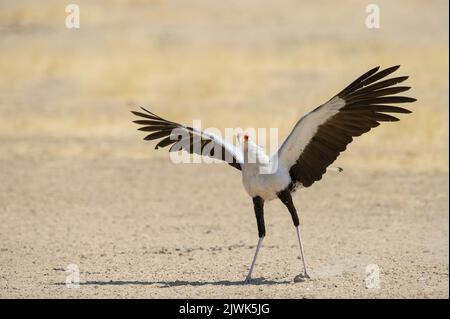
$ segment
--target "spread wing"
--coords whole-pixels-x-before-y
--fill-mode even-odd
[[[352,142],[353,138],[367,132],[372,128],[376,127],[382,122],[391,122],[400,120],[390,114],[397,113],[412,113],[407,109],[393,105],[400,103],[407,103],[417,101],[413,98],[395,95],[395,94],[409,90],[410,87],[396,85],[406,80],[408,76],[385,78],[400,67],[394,66],[380,71],[378,67],[372,69],[358,78],[330,100],[304,116],[297,122],[290,134],[277,152],[272,156],[278,156],[277,160],[287,168],[293,181],[307,187],[321,179],[328,166],[335,161],[339,154],[345,150],[348,144]]]
[[[150,133],[143,140],[159,140],[155,147],[157,149],[171,146],[169,152],[179,151],[183,150],[191,154],[196,154],[224,161],[241,171],[241,164],[243,161],[243,156],[241,150],[215,134],[173,122],[162,118],[144,108],[140,108],[145,112],[130,111],[135,115],[141,118],[132,122],[142,126],[138,129]]]

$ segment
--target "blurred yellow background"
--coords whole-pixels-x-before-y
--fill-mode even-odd
[[[400,123],[388,123],[355,141],[338,160],[340,165],[347,166],[439,171],[448,173],[448,1],[377,1],[381,11],[381,29],[369,29],[365,27],[367,1],[269,1],[265,0],[233,1],[72,1],[80,6],[81,29],[66,29],[65,1],[14,1],[2,0],[0,4],[0,135],[2,139],[0,157],[141,157],[168,157],[167,151],[153,152],[149,144],[144,147],[140,140],[143,136],[131,122],[133,118],[128,111],[142,105],[171,120],[191,124],[193,119],[202,119],[204,127],[278,127],[280,141],[284,138],[301,115],[326,101],[362,73],[377,65],[384,67],[401,64],[398,75],[411,75],[406,84],[413,87],[409,94],[419,100],[409,106],[414,114],[401,116]]]

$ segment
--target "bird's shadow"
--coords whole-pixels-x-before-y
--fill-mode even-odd
[[[151,285],[161,285],[160,289],[161,288],[165,288],[183,286],[204,286],[208,285],[221,286],[232,286],[265,285],[269,285],[288,284],[292,281],[279,281],[267,280],[264,278],[254,278],[246,285],[243,280],[237,281],[222,280],[216,281],[189,281],[183,280],[167,281],[163,281],[125,280],[91,281],[80,282],[79,285],[82,286],[105,286],[140,285],[144,286]],[[55,285],[66,285],[63,283],[55,283]]]

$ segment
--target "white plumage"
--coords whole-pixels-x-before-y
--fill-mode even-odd
[[[244,160],[241,164],[242,170],[242,181],[245,189],[251,197],[259,196],[266,201],[267,201],[277,198],[277,193],[286,188],[291,182],[288,168],[283,166],[283,163],[278,163],[278,166],[272,170],[274,163],[274,158],[267,156],[262,148],[257,146],[250,138],[246,141],[242,141],[243,146]],[[255,161],[251,161],[252,157],[256,159]]]

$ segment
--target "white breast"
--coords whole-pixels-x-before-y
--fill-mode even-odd
[[[277,198],[277,193],[285,189],[291,183],[291,179],[288,171],[282,167],[278,167],[275,173],[271,174],[267,174],[261,173],[261,167],[256,164],[243,163],[242,166],[242,178],[244,187],[249,195],[253,197],[259,196],[267,201]]]
[[[281,165],[278,161],[268,157],[265,153],[263,149],[249,140],[244,146],[243,152],[244,160],[241,165],[242,169],[242,179],[244,187],[249,195],[253,197],[259,196],[267,201],[277,198],[277,193],[278,193],[288,187],[291,181],[288,169]]]

